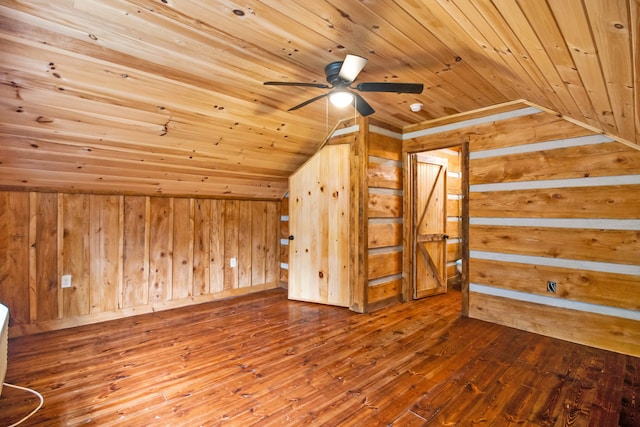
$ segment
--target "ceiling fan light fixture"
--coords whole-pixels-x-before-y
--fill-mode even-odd
[[[353,102],[353,96],[350,92],[342,90],[338,90],[340,91],[335,91],[330,94],[329,98],[331,103],[335,106],[339,108],[343,108],[349,105]]]

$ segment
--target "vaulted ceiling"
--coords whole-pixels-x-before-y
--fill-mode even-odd
[[[3,0],[0,5],[1,88],[0,103],[0,188],[252,198],[280,198],[286,193],[288,176],[312,154],[338,120],[355,116],[353,108],[339,110],[322,100],[288,113],[288,108],[323,93],[323,89],[263,85],[263,81],[325,82],[324,66],[351,53],[369,59],[357,82],[421,82],[426,86],[422,94],[362,93],[376,111],[372,117],[396,128],[522,98],[633,144],[640,144],[638,85],[640,81],[640,3],[636,0],[328,0],[324,1],[262,0],[77,0],[31,1]],[[419,102],[425,106],[420,113],[410,111],[409,104]]]

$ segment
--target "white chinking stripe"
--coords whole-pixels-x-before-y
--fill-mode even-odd
[[[574,269],[594,271],[608,273],[614,273],[640,276],[640,265],[624,264],[567,259],[561,258],[553,258],[537,256],[521,255],[471,250],[469,254],[470,258],[517,263]]]
[[[385,136],[387,136],[398,140],[402,140],[402,134],[377,126],[373,125],[369,125],[369,131],[375,133]]]
[[[370,155],[367,160],[371,163],[397,167],[402,167],[403,165],[402,161],[401,161],[374,156]]]
[[[388,218],[369,218],[368,221],[369,224],[396,224],[394,223],[402,224],[403,221],[402,218],[396,217],[392,217]]]
[[[358,132],[359,130],[359,124],[358,126],[357,124],[352,126],[340,129],[335,130],[331,135],[331,137],[338,136],[346,135],[352,133]]]
[[[402,196],[403,194],[403,190],[399,189],[393,189],[378,187],[370,187],[369,189],[369,193],[372,194],[391,195]]]
[[[469,290],[473,292],[527,302],[560,308],[571,309],[579,311],[611,316],[635,320],[640,320],[640,311],[605,306],[560,298],[548,297],[546,296],[492,287],[473,283],[469,283]]]
[[[624,185],[633,185],[640,184],[640,175],[625,175],[623,176],[616,176],[596,177],[550,180],[526,181],[485,184],[477,184],[469,186],[469,192],[475,192],[508,191],[518,190],[539,189],[564,188],[605,186]]]
[[[389,253],[393,253],[402,252],[403,248],[402,246],[386,246],[384,247],[368,249],[368,255],[384,254]]]
[[[440,133],[472,126],[482,124],[534,114],[542,112],[543,111],[533,107],[529,107],[507,112],[495,114],[477,118],[426,129],[407,133],[402,135],[402,139],[405,140]]]
[[[495,114],[450,124],[435,127],[423,130],[416,131],[405,134],[396,132],[374,125],[369,125],[369,132],[371,132],[390,137],[395,139],[402,140],[453,130],[465,127],[513,118],[534,114],[542,112],[542,110],[532,107],[528,107],[517,110]],[[340,136],[360,131],[357,124],[346,128],[338,129],[333,132],[332,136]]]
[[[561,218],[484,218],[474,217],[469,220],[470,225],[508,226],[521,227],[571,228],[574,229],[593,229],[616,230],[629,230],[640,231],[640,220],[597,219],[593,219],[573,218],[569,219]]]
[[[402,274],[394,274],[396,275],[386,276],[370,280],[368,283],[369,286],[374,286],[389,282],[393,280],[398,280],[402,279]]]
[[[600,144],[614,141],[607,136],[598,134],[599,135],[593,135],[535,143],[519,145],[515,146],[485,150],[472,152],[469,156],[470,160],[504,156],[512,154],[528,153],[533,152],[556,149]]]

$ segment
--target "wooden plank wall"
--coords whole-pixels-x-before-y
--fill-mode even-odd
[[[398,129],[389,130],[365,121],[369,127],[367,134],[368,157],[365,181],[358,184],[365,186],[367,194],[366,212],[367,222],[367,251],[366,268],[367,273],[366,304],[365,311],[372,311],[382,307],[400,302],[403,298],[402,263],[403,222],[402,135]],[[452,238],[448,246],[448,275],[459,281],[455,267],[455,260],[459,258],[461,253],[460,212],[460,194],[461,188],[459,152],[454,150],[442,150],[439,154],[449,159],[451,174],[448,181],[449,207],[450,215],[447,232]],[[340,132],[328,139],[327,144],[354,144],[358,137],[359,130],[357,126],[342,127]],[[284,231],[281,235],[282,255],[282,267],[281,280],[286,283],[288,264],[288,250],[285,239],[287,235]],[[281,227],[285,227],[288,217],[283,216]]]
[[[378,308],[402,301],[402,241],[403,237],[402,220],[403,215],[402,144],[400,137],[390,133],[379,133],[375,126],[370,126],[368,136],[368,158],[366,183],[361,183],[368,188],[367,216],[368,220],[367,233],[368,238],[367,243],[368,256],[367,265],[368,276],[367,299],[367,311],[372,311]]]
[[[284,288],[288,288],[289,257],[289,240],[288,238],[290,234],[289,229],[289,193],[287,192],[281,203],[280,210],[280,282],[280,286]]]
[[[570,341],[638,356],[640,352],[640,165],[640,152],[555,115],[531,108],[522,108],[509,112],[484,111],[484,117],[458,118],[458,122],[422,129],[415,128],[405,134],[404,148],[410,151],[442,141],[469,140],[469,315],[473,317]],[[556,282],[556,293],[548,292],[547,281]]]
[[[350,144],[326,145],[290,177],[290,214],[289,229],[295,240],[291,241],[289,257],[290,262],[288,294],[290,299],[330,304],[346,307],[350,307],[350,230],[352,229],[350,219],[351,202],[350,195]]]
[[[436,151],[437,154],[442,150],[442,155],[446,156],[448,160],[447,195],[448,195],[446,233],[449,237],[447,241],[447,277],[449,286],[460,288],[461,276],[456,266],[456,261],[461,260],[462,256],[462,197],[463,199],[462,186],[461,147],[458,146]]]
[[[399,302],[403,299],[402,270],[402,199],[402,143],[401,134],[398,129],[390,130],[369,124],[369,120],[363,120],[364,125],[369,127],[366,134],[368,151],[366,171],[358,185],[364,186],[367,200],[365,210],[367,225],[366,259],[367,283],[364,311],[370,311]],[[357,143],[360,132],[359,127],[351,122],[344,122],[336,133],[327,138],[328,145]],[[281,225],[282,265],[281,280],[286,287],[288,271],[288,248],[286,240],[288,234],[284,232],[284,227],[288,227],[288,216],[283,214]],[[283,205],[289,202],[285,197]]]
[[[103,321],[109,319],[203,302],[279,286],[279,248],[280,202],[157,197],[2,191],[0,197],[0,300],[10,307],[12,336]],[[72,275],[72,287],[62,289],[59,278],[67,274]],[[229,266],[233,257],[237,267]]]

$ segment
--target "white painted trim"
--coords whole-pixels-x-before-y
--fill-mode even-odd
[[[509,254],[471,250],[469,256],[473,258],[497,261],[556,267],[583,270],[622,274],[639,276],[640,281],[640,265],[623,264],[567,259],[525,255]]]
[[[613,176],[597,177],[577,178],[550,180],[525,181],[485,184],[477,184],[469,186],[469,192],[475,192],[508,191],[519,190],[562,188],[591,187],[602,186],[625,185],[635,185],[640,184],[640,175],[625,175],[621,176]]]
[[[636,220],[600,219],[593,219],[573,218],[569,219],[559,218],[480,218],[474,217],[469,220],[470,225],[510,226],[519,227],[536,227],[559,228],[584,229],[623,230],[629,230],[640,231],[640,219]]]
[[[614,140],[604,135],[599,134],[565,139],[547,141],[493,149],[471,152],[469,156],[470,160],[480,159],[493,157],[504,156],[513,154],[528,153],[563,148],[575,147],[600,144],[605,143],[614,142]]]
[[[640,311],[594,304],[560,298],[528,293],[505,289],[492,287],[474,283],[469,283],[469,292],[473,292],[516,300],[560,308],[611,316],[633,320],[640,320]]]
[[[373,125],[369,125],[369,132],[371,132],[382,135],[390,137],[398,140],[402,140],[402,134],[377,126]]]
[[[447,219],[447,221],[454,222],[459,222],[461,221],[461,217],[457,216],[448,216]]]
[[[533,107],[527,107],[507,112],[499,113],[477,118],[462,121],[445,125],[438,126],[426,129],[410,132],[402,135],[402,140],[406,140],[410,139],[449,131],[486,123],[514,118],[539,113],[543,111]]]

